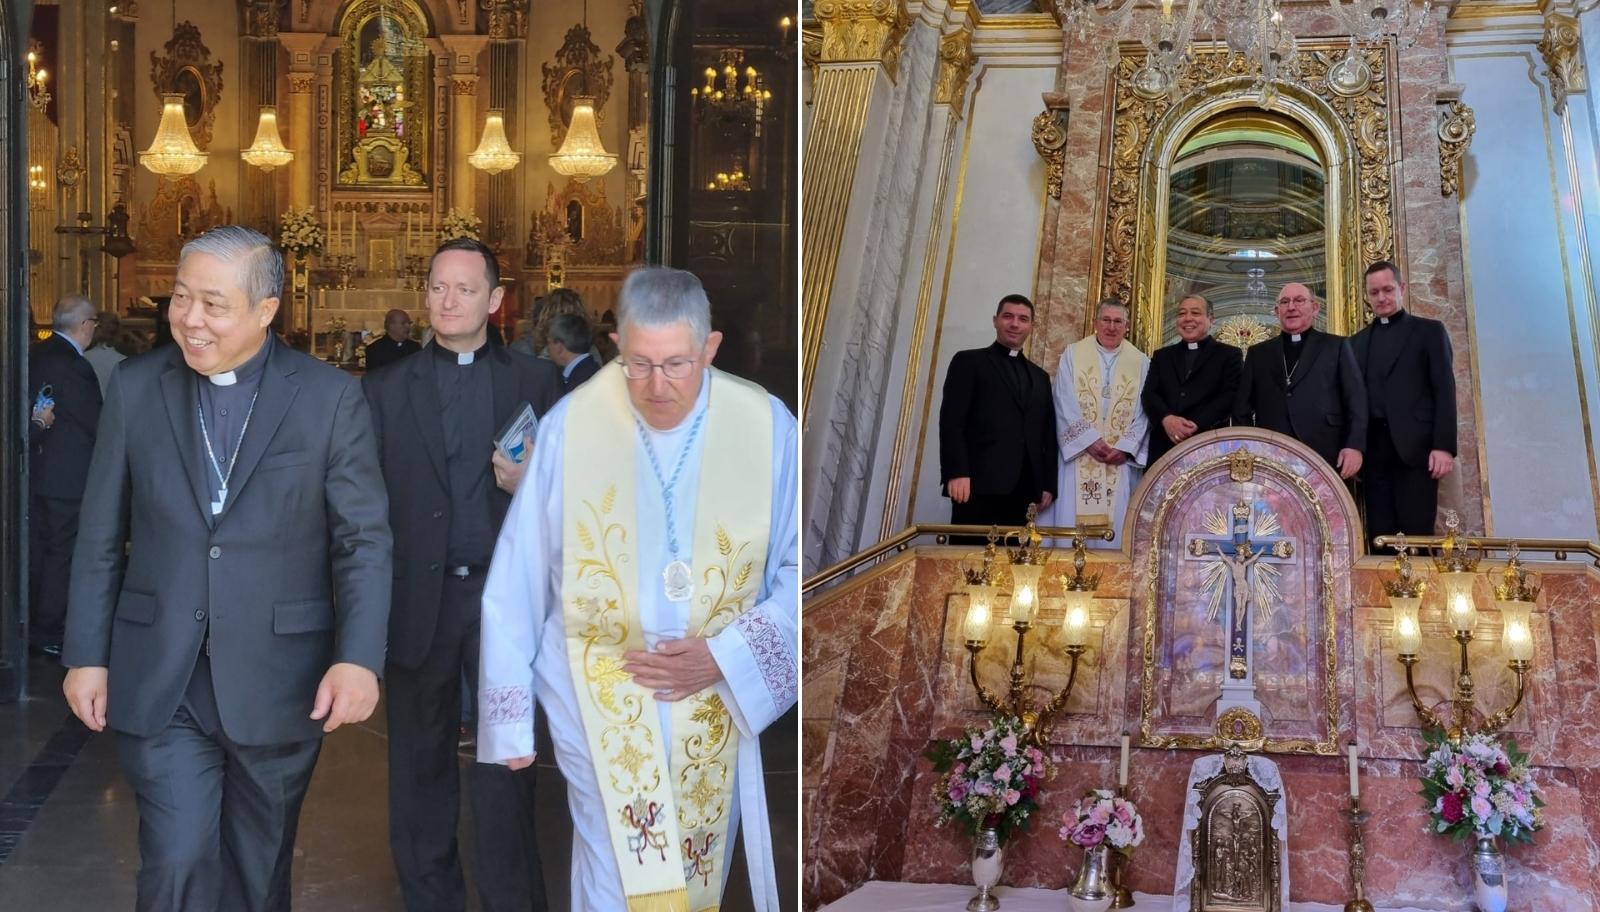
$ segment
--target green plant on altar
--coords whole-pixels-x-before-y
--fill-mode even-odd
[[[310,206],[298,209],[292,207],[283,213],[280,220],[279,246],[284,250],[299,255],[320,253],[325,239],[314,210]]]
[[[1053,766],[1038,747],[1025,745],[1026,727],[1018,716],[1000,715],[988,727],[970,727],[959,738],[933,742],[925,753],[941,776],[932,793],[938,812],[937,826],[956,820],[969,835],[975,837],[980,829],[995,828],[1003,845],[1014,832],[1021,830],[1038,807],[1037,798],[1041,783],[1055,774]]]
[[[1459,840],[1470,838],[1504,838],[1507,842],[1532,843],[1533,834],[1542,828],[1544,802],[1527,763],[1527,755],[1519,751],[1514,740],[1508,738],[1503,746],[1495,736],[1484,734],[1466,735],[1459,744],[1453,743],[1442,729],[1427,729],[1423,735],[1429,750],[1424,762],[1421,793],[1432,819],[1434,831]]]
[[[451,207],[439,225],[439,238],[441,242],[452,239],[464,237],[479,241],[482,228],[482,221],[469,211],[463,212]]]

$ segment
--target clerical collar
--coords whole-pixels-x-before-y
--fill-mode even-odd
[[[1296,344],[1303,342],[1303,334],[1296,333],[1290,336],[1290,342]]]
[[[258,351],[246,361],[234,369],[205,376],[213,386],[230,387],[240,382],[250,382],[256,379],[263,369],[271,348],[272,333],[268,332]]]
[[[477,350],[469,352],[456,352],[447,348],[435,341],[432,346],[435,356],[448,363],[453,363],[460,366],[470,365],[487,355],[491,343],[486,340]]]
[[[996,340],[991,347],[997,352],[1009,357],[1020,357],[1021,353],[1020,349],[1011,349]]]
[[[1200,346],[1200,341],[1191,341],[1186,343],[1187,349],[1191,351],[1197,350]]]
[[[1379,323],[1383,325],[1388,325],[1392,322],[1398,322],[1406,316],[1406,312],[1402,309],[1398,309],[1391,317],[1379,317]]]

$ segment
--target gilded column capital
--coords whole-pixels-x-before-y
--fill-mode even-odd
[[[1567,95],[1586,92],[1586,72],[1581,51],[1579,25],[1575,17],[1559,13],[1550,13],[1544,18],[1545,33],[1537,47],[1545,62],[1554,100],[1554,109],[1557,114],[1565,113]]]
[[[1067,130],[1070,111],[1070,102],[1064,93],[1048,92],[1043,94],[1046,109],[1035,117],[1032,127],[1032,140],[1038,153],[1047,165],[1047,190],[1051,198],[1060,199],[1062,188]]]
[[[489,25],[489,37],[499,40],[508,40],[523,39],[527,37],[527,25],[528,5],[527,0],[480,0],[479,7],[488,13]]]
[[[452,94],[458,96],[476,96],[479,79],[478,75],[464,74],[451,74]]]
[[[1455,100],[1441,107],[1441,117],[1438,129],[1440,141],[1440,170],[1442,195],[1451,196],[1459,193],[1463,170],[1463,160],[1476,128],[1474,113],[1463,101]]]
[[[290,94],[309,94],[313,92],[316,77],[315,73],[303,72],[292,72],[287,75]]]
[[[975,64],[976,56],[972,51],[971,32],[965,27],[944,36],[940,41],[938,57],[939,61],[935,91],[935,103],[951,105],[957,113],[962,109],[968,79]]]
[[[903,0],[817,0],[813,14],[822,27],[820,63],[880,62],[892,78],[895,74],[903,40],[912,22]]]

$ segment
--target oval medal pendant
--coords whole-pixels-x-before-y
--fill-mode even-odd
[[[693,590],[692,576],[689,564],[680,559],[675,559],[663,570],[663,577],[666,597],[671,601],[686,601],[691,597]]]

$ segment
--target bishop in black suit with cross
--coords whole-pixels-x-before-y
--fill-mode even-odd
[[[952,503],[953,524],[1022,526],[1030,502],[1046,508],[1054,501],[1058,453],[1050,376],[1020,351],[1033,326],[1033,302],[1021,295],[1008,295],[1000,300],[993,321],[997,340],[988,347],[956,352],[947,371],[939,420],[941,482]]]
[[[1200,294],[1189,294],[1179,302],[1176,322],[1181,341],[1157,350],[1152,357],[1141,400],[1152,428],[1148,458],[1151,465],[1178,443],[1198,433],[1228,425],[1243,363],[1238,350],[1209,336],[1213,315],[1212,304]]]

